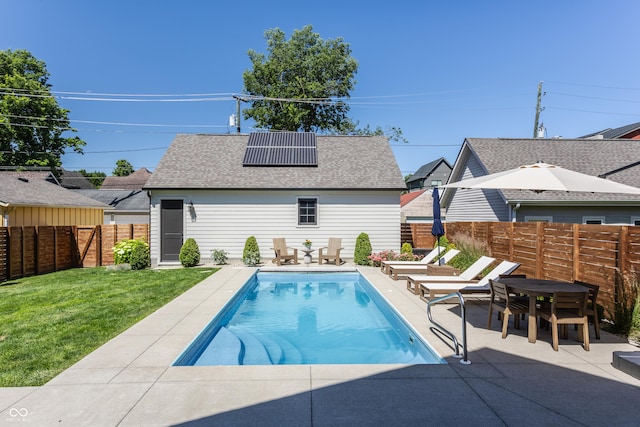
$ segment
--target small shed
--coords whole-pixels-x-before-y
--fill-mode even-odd
[[[312,240],[314,248],[326,246],[330,237],[342,238],[344,258],[353,257],[356,239],[360,233],[367,233],[374,252],[391,249],[400,251],[400,195],[406,186],[387,138],[382,136],[322,136],[309,133],[283,132],[264,133],[245,135],[177,135],[144,187],[151,195],[150,238],[152,262],[177,262],[182,242],[190,237],[196,239],[203,257],[209,257],[214,249],[225,250],[230,258],[241,259],[246,238],[256,237],[263,259],[273,257],[272,238],[285,237],[289,246],[301,248],[306,239]]]

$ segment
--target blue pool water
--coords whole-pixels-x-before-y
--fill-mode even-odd
[[[445,363],[393,309],[359,272],[263,272],[259,271],[244,285],[193,341],[176,361],[174,366],[218,365],[347,364],[440,364]]]

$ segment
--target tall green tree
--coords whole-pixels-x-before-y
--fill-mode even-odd
[[[324,41],[309,25],[300,30],[295,30],[288,41],[283,31],[278,28],[268,30],[264,33],[267,44],[268,56],[249,49],[248,54],[253,66],[253,70],[246,70],[243,74],[245,96],[239,97],[250,104],[249,108],[243,110],[244,117],[253,119],[259,127],[274,130],[279,130],[338,133],[353,129],[353,123],[346,117],[350,107],[343,101],[349,98],[355,84],[354,76],[357,72],[358,64],[351,56],[351,48],[340,38]]]
[[[106,174],[103,172],[97,171],[89,172],[84,169],[77,171],[82,174],[95,188],[99,188],[102,184],[105,178],[106,178]]]
[[[56,167],[61,165],[61,157],[68,148],[82,154],[82,148],[86,143],[76,136],[68,137],[62,135],[68,132],[76,132],[70,126],[68,115],[69,111],[60,107],[51,92],[51,86],[48,82],[49,74],[43,61],[37,59],[27,50],[10,50],[0,51],[0,166],[48,166],[57,174]]]
[[[121,159],[116,162],[116,167],[113,171],[113,176],[127,176],[133,173],[134,169],[130,162],[124,159]]]

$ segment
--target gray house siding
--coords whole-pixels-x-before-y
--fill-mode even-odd
[[[469,178],[505,171],[521,165],[532,164],[539,160],[592,176],[605,176],[610,180],[635,187],[640,187],[640,167],[635,163],[640,156],[640,143],[631,140],[541,139],[466,138],[454,167],[450,181],[455,182]],[[459,190],[445,190],[441,202],[447,213],[447,221],[507,221],[548,220],[565,223],[583,223],[586,217],[600,219],[606,224],[633,224],[638,220],[637,213],[640,209],[640,196],[628,194],[551,191],[536,193],[525,190]]]
[[[445,192],[456,192],[446,212],[446,222],[465,221],[510,221],[510,209],[498,190],[486,190],[446,189]],[[472,178],[478,176],[485,175],[482,167],[475,156],[470,156],[465,166],[464,171],[460,180]]]
[[[552,222],[563,223],[584,223],[584,217],[602,217],[604,220],[604,224],[617,224],[634,225],[634,220],[640,220],[640,208],[631,206],[607,207],[579,206],[523,206],[515,212],[517,221],[523,221],[531,220],[531,217],[552,217]]]

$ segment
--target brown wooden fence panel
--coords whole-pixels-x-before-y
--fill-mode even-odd
[[[51,226],[39,226],[37,230],[37,274],[43,274],[55,271],[56,267],[56,255],[55,232],[55,227]]]
[[[55,253],[55,271],[63,270],[73,268],[78,266],[79,257],[77,241],[75,235],[73,226],[55,226],[55,244],[56,248]]]
[[[401,223],[400,235],[401,237],[401,245],[405,243],[408,243],[412,245],[412,247],[416,247],[414,244],[412,232],[412,224],[408,223]]]
[[[8,280],[9,274],[8,269],[9,267],[9,232],[8,228],[4,227],[0,227],[0,282]]]
[[[23,267],[23,227],[9,227],[9,244],[10,250],[8,266],[9,264],[9,274],[8,279],[12,279],[19,278],[24,276]]]
[[[540,261],[541,269],[544,273],[544,278],[568,281],[573,281],[573,256],[574,252],[573,241],[573,228],[571,224],[550,223],[550,224],[540,223],[543,225],[542,246],[542,259]]]
[[[4,281],[32,275],[45,273],[77,267],[92,267],[113,264],[113,254],[112,249],[118,241],[126,239],[143,239],[149,242],[149,226],[145,224],[78,226],[48,226],[0,227],[0,281]]]

